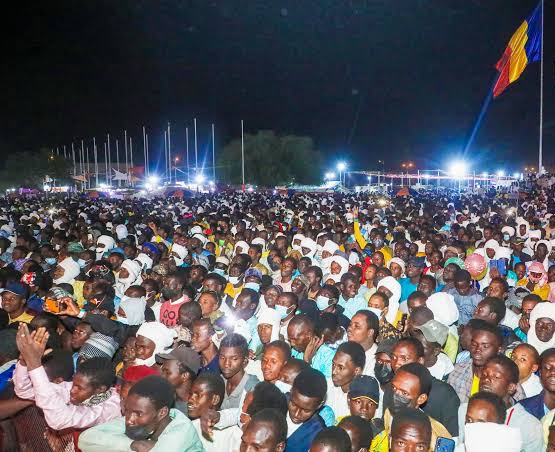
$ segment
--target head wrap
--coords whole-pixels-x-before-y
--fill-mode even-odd
[[[434,319],[438,321],[446,326],[450,326],[459,319],[459,311],[452,295],[445,292],[438,292],[431,295],[427,298],[426,305],[434,314]]]
[[[127,238],[128,234],[128,231],[126,225],[122,224],[121,224],[116,227],[116,233],[118,240],[121,240]]]
[[[528,279],[534,283],[542,287],[548,282],[547,273],[543,264],[537,261],[534,262],[532,262],[528,268]],[[534,280],[530,273],[539,273],[542,275],[538,280]]]
[[[266,308],[268,309],[263,309],[259,312],[258,317],[257,325],[264,324],[268,324],[272,326],[272,330],[271,337],[270,341],[272,342],[279,339],[279,334],[281,318],[279,313],[274,309]]]
[[[309,249],[309,253],[305,255],[303,252],[303,256],[306,256],[310,258],[313,258],[315,254],[317,249],[317,245],[315,241],[309,238],[304,238],[301,242],[301,251],[302,253],[302,248],[306,248]]]
[[[461,258],[457,257],[454,257],[450,258],[445,261],[444,268],[448,265],[453,264],[457,265],[460,269],[464,269],[464,262]]]
[[[464,444],[466,452],[481,452],[485,451],[492,452],[520,452],[522,445],[522,438],[520,430],[506,425],[486,422],[478,422],[474,423],[469,423],[464,426]]]
[[[144,253],[139,253],[135,260],[139,262],[141,266],[142,270],[148,270],[152,268],[153,262],[152,258],[146,254]]]
[[[80,349],[78,354],[80,358],[82,357],[86,359],[97,357],[102,357],[112,359],[119,346],[117,342],[111,337],[97,332],[93,332]]]
[[[139,365],[143,364],[149,366],[153,366],[156,362],[155,357],[157,354],[169,352],[174,342],[175,332],[159,322],[146,322],[141,325],[137,331],[136,336],[142,336],[152,341],[155,345],[155,349],[152,355],[146,359],[136,359],[135,364]]]
[[[504,234],[506,233],[511,237],[513,237],[515,234],[515,228],[514,228],[510,226],[504,226],[501,231],[503,235]]]
[[[115,247],[115,240],[110,236],[106,235],[102,235],[98,237],[97,241],[96,256],[97,260],[100,260],[105,253],[111,250]],[[98,247],[99,244],[103,244],[105,246],[102,248]]]
[[[387,276],[380,281],[377,286],[377,291],[381,287],[387,288],[392,294],[389,300],[389,306],[388,311],[385,317],[389,323],[393,324],[396,318],[399,307],[399,302],[401,295],[401,287],[398,281],[394,277],[390,276]]]
[[[64,274],[60,277],[53,280],[53,284],[71,283],[70,284],[74,282],[75,278],[80,274],[81,270],[79,265],[72,257],[67,257],[62,261],[57,264],[64,269]]]
[[[121,269],[126,269],[129,275],[126,277],[120,277],[118,274],[116,277],[115,289],[118,296],[122,297],[125,292],[130,286],[135,284],[139,286],[142,282],[141,273],[141,267],[139,263],[134,260],[127,259],[122,262]]]
[[[121,299],[119,307],[125,312],[126,318],[126,323],[129,325],[139,325],[145,322],[145,315],[146,301],[144,297],[129,297],[124,295]]]
[[[402,270],[402,276],[404,275],[406,266],[405,262],[400,258],[396,257],[394,257],[389,261],[388,268],[391,269],[391,264],[394,263],[400,266]]]
[[[248,252],[249,246],[247,242],[243,241],[240,241],[236,243],[234,249],[234,255],[240,254],[244,254]],[[241,253],[238,253],[238,248],[242,249],[241,250]]]
[[[125,370],[122,377],[123,381],[129,382],[130,383],[134,383],[145,378],[149,376],[160,376],[158,369],[150,367],[143,365],[134,365],[136,366],[131,366]]]
[[[555,321],[555,304],[548,302],[542,302],[537,304],[531,312],[529,322],[530,326],[527,337],[527,342],[534,347],[535,347],[539,354],[548,349],[549,348],[555,347],[555,335],[547,342],[540,341],[537,336],[535,329],[536,323],[539,318],[548,318],[553,321]]]

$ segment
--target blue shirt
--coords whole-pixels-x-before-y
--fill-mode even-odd
[[[359,310],[364,310],[364,309],[368,310],[368,303],[364,297],[364,296],[359,293],[355,297],[348,300],[344,299],[343,295],[340,296],[338,303],[344,310],[343,314],[350,320]]]
[[[469,320],[473,318],[474,311],[479,303],[483,298],[480,294],[476,289],[471,289],[468,295],[460,295],[456,288],[452,288],[447,291],[447,293],[453,295],[454,299],[459,311],[459,319],[458,324],[463,325],[467,324]]]
[[[417,289],[418,284],[412,284],[410,278],[400,278],[399,282],[401,286],[401,293],[400,302],[405,301],[407,300],[411,293],[415,292]]]
[[[327,344],[323,344],[317,351],[312,359],[311,366],[314,369],[319,371],[327,378],[331,378],[332,368],[332,361],[335,354],[336,350],[332,348]],[[302,360],[304,359],[304,353],[292,348],[291,353],[291,357]]]

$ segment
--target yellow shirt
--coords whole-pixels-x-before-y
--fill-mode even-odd
[[[242,284],[239,288],[235,288],[232,284],[228,282],[225,288],[224,293],[232,298],[234,298],[242,291],[243,287],[243,285]]]
[[[478,376],[474,375],[473,375],[471,391],[470,397],[471,396],[475,394],[480,391],[479,390],[480,379]]]
[[[535,294],[541,297],[542,300],[545,301],[547,300],[550,292],[550,287],[547,283],[542,287],[541,288],[538,284],[534,284],[534,289],[531,293]],[[526,287],[529,281],[528,278],[524,278],[520,280],[516,283],[517,288],[518,287]]]
[[[453,363],[455,363],[456,357],[458,353],[458,351],[459,341],[457,337],[450,333],[449,333],[445,344],[443,350]]]
[[[18,322],[22,322],[28,324],[29,324],[34,317],[34,316],[24,311],[21,315],[17,317],[12,319],[10,316],[9,320],[9,324],[12,324]]]

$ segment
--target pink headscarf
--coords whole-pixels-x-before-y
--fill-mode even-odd
[[[528,268],[528,279],[535,284],[538,284],[541,288],[548,282],[548,278],[546,270],[541,262],[535,261]],[[541,274],[540,279],[532,278],[531,273],[536,273]]]

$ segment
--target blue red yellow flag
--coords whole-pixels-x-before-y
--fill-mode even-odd
[[[518,28],[511,38],[501,58],[497,63],[496,68],[499,73],[499,77],[493,89],[493,98],[497,97],[506,89],[508,85],[516,81],[529,63],[541,61],[542,32],[542,8],[540,3],[531,14]]]

